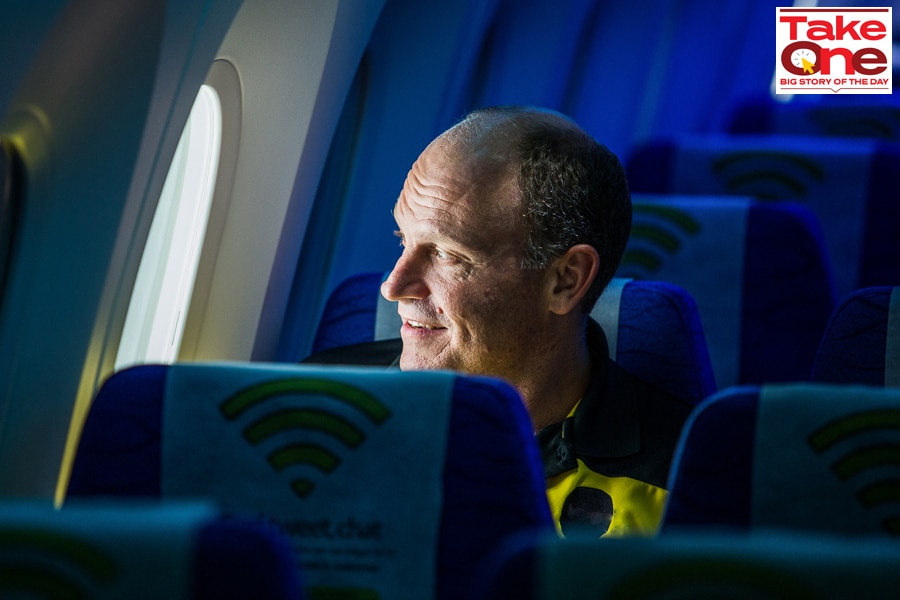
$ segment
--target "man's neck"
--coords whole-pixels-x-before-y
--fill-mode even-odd
[[[591,374],[591,360],[586,338],[584,335],[578,337],[577,343],[562,347],[553,352],[544,355],[541,368],[531,371],[532,377],[528,377],[516,384],[531,418],[535,432],[550,425],[563,421],[569,414],[582,397],[588,386]]]

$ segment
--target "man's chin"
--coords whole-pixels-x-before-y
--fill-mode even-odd
[[[421,356],[423,355],[410,351],[404,350],[400,357],[399,366],[401,370],[406,371],[435,370],[452,370],[452,367],[446,364],[435,357]]]

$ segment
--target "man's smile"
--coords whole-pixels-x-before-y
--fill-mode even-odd
[[[424,323],[418,321],[410,320],[406,320],[407,325],[414,329],[424,329],[429,330],[444,329],[444,327],[437,326]]]

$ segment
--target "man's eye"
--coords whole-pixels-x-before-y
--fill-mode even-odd
[[[446,252],[440,248],[435,247],[433,251],[434,255],[438,258],[442,260],[450,259],[450,255]]]

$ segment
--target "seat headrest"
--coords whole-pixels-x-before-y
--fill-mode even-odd
[[[299,581],[286,536],[265,524],[245,519],[223,519],[220,512],[207,503],[189,502],[154,502],[97,500],[72,502],[58,510],[43,501],[8,501],[0,503],[0,586],[0,597],[83,598],[165,598],[175,600],[211,600],[224,597],[250,597],[268,600],[298,599]],[[228,589],[228,596],[219,592]]]
[[[235,364],[184,364],[171,367],[166,382],[162,448],[162,494],[170,498],[212,496],[229,512],[263,515],[291,534],[298,549],[306,581],[313,588],[321,586],[365,590],[383,597],[426,597],[434,589],[443,489],[443,475],[451,400],[456,376],[450,372],[426,371],[403,373],[381,369],[356,369],[285,365]]]
[[[752,520],[756,527],[791,527],[796,529],[834,531],[852,534],[884,532],[894,535],[900,533],[900,499],[893,494],[900,479],[900,391],[864,386],[833,386],[818,384],[765,385],[760,391],[753,462]]]

